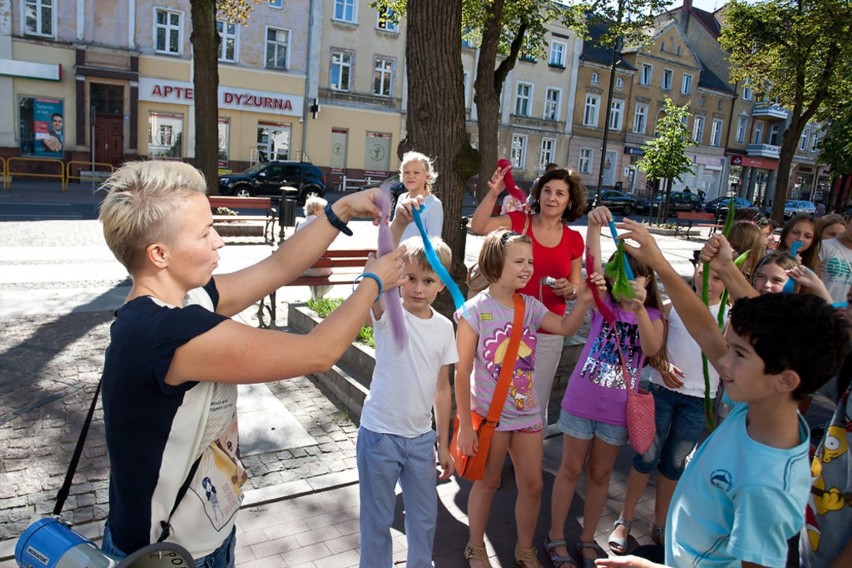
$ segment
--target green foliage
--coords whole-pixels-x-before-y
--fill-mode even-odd
[[[643,145],[644,155],[636,165],[650,179],[679,179],[682,174],[691,171],[693,165],[691,160],[687,158],[685,151],[687,147],[694,145],[689,136],[689,132],[686,122],[690,114],[686,105],[680,107],[674,104],[671,99],[666,98],[662,118],[657,122],[655,138]]]
[[[852,28],[852,11],[847,0],[769,0],[753,3],[736,0],[726,6],[720,44],[729,53],[732,79],[740,81],[749,79],[757,97],[777,102],[792,111],[806,113],[813,110],[817,118],[827,118],[821,113],[830,112],[836,102],[847,100],[852,83],[849,61],[852,56],[852,43],[849,39]]]
[[[845,116],[841,116],[832,122],[825,137],[820,141],[818,147],[820,152],[819,159],[820,163],[830,166],[830,175],[833,180],[842,175],[852,172],[852,105],[851,105]]]
[[[306,302],[306,306],[313,311],[322,319],[326,317],[344,302],[344,298],[322,298],[320,299],[311,299]],[[375,349],[375,344],[372,326],[364,325],[360,330],[357,337],[358,341]]]

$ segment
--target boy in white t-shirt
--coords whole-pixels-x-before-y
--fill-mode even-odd
[[[385,297],[390,301],[401,301],[408,342],[401,352],[397,350],[393,325],[380,302],[374,304],[371,312],[376,346],[376,363],[368,396],[363,407],[357,443],[357,462],[360,484],[360,516],[361,568],[391,568],[393,547],[390,529],[394,519],[396,483],[401,485],[405,514],[405,529],[408,545],[406,565],[411,568],[432,566],[432,551],[437,519],[437,506],[435,445],[442,479],[447,479],[455,467],[448,451],[452,402],[448,367],[458,361],[453,325],[448,319],[434,310],[431,305],[444,286],[428,262],[420,236],[403,241],[405,282],[400,288],[400,299],[394,294]],[[441,263],[449,270],[452,252],[440,239],[433,237],[431,242]],[[436,431],[432,429],[432,411],[434,407]]]

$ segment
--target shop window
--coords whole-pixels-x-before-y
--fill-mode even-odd
[[[227,168],[229,157],[229,136],[230,124],[229,119],[224,119],[220,118],[218,121],[218,157],[219,167]]]
[[[183,34],[182,17],[182,12],[159,8],[155,8],[155,22],[154,27],[155,49],[158,53],[177,55],[182,53]]]
[[[266,45],[265,64],[266,68],[284,70],[288,70],[288,62],[290,33],[288,30],[266,27]]]
[[[63,158],[65,132],[64,101],[59,99],[28,97],[20,97],[19,102],[19,137],[21,154],[26,155]]]
[[[54,37],[56,13],[54,6],[54,0],[24,0],[22,14],[24,34],[29,35],[33,35],[47,37]]]
[[[151,112],[148,118],[148,146],[147,150],[149,158],[159,157],[178,158],[182,157],[183,115]]]
[[[237,24],[220,20],[216,22],[217,31],[220,37],[218,59],[221,62],[229,62],[233,63],[237,62],[238,56],[238,47],[239,43],[238,28]]]
[[[289,160],[290,156],[291,136],[291,128],[289,124],[258,122],[257,133],[257,161],[264,162],[275,160]]]

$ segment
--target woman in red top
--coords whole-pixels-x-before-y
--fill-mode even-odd
[[[582,236],[566,225],[583,215],[586,203],[586,191],[577,173],[562,167],[542,174],[532,189],[531,215],[521,210],[493,217],[489,216],[505,187],[504,178],[510,168],[501,169],[497,169],[488,184],[490,191],[480,202],[471,219],[471,231],[476,234],[486,234],[496,229],[505,228],[530,236],[533,244],[534,273],[527,286],[519,291],[539,299],[550,310],[562,316],[566,310],[566,302],[575,299],[581,275],[584,244]],[[547,407],[556,370],[562,351],[564,337],[548,334],[540,330],[535,357],[533,381],[541,412],[543,423],[547,426]]]

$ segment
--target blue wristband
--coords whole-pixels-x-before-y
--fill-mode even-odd
[[[332,226],[344,234],[348,236],[352,236],[353,234],[352,230],[335,214],[332,208],[332,204],[328,204],[324,209],[325,214],[328,221]]]
[[[355,291],[357,284],[365,278],[371,278],[377,283],[378,287],[378,294],[375,300],[376,302],[381,298],[383,291],[383,285],[381,280],[378,275],[369,272],[365,272],[356,277],[353,281],[353,291]]]

